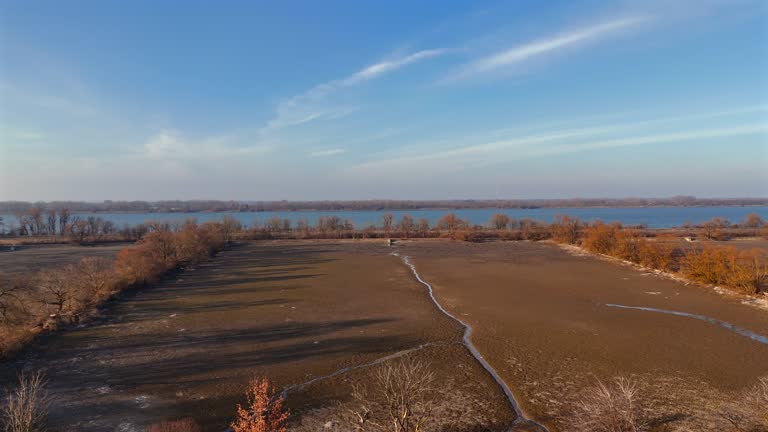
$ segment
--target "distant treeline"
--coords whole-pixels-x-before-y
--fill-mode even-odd
[[[462,209],[493,208],[505,209],[610,207],[653,207],[676,206],[745,206],[768,205],[768,198],[698,198],[691,196],[677,196],[665,198],[594,198],[548,199],[474,200],[381,200],[319,201],[234,201],[200,200],[181,201],[177,200],[155,201],[113,201],[109,200],[101,202],[63,201],[38,202],[4,201],[0,202],[0,214],[26,213],[33,208],[44,210],[56,210],[67,209],[71,212],[211,212],[235,211],[244,212],[315,210],[324,211],[365,210]]]

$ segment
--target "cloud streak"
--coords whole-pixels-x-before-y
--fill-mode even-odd
[[[327,120],[344,117],[356,111],[358,107],[338,106],[329,105],[327,99],[331,94],[344,88],[355,86],[380,77],[414,63],[445,54],[448,50],[442,49],[430,49],[416,52],[410,55],[379,62],[368,66],[342,79],[335,80],[320,84],[301,94],[282,101],[278,105],[275,118],[269,121],[266,130],[270,131],[290,126],[294,126],[321,119]]]
[[[644,125],[663,122],[648,121],[612,126],[555,131],[545,134],[525,136],[456,148],[438,152],[365,162],[350,168],[354,172],[373,173],[433,171],[445,170],[450,171],[471,166],[476,167],[490,165],[503,161],[517,160],[535,157],[550,156],[604,149],[681,142],[768,133],[768,124],[757,123],[728,127],[680,130],[662,134],[639,135],[614,138],[598,138],[602,135]],[[704,118],[715,115],[700,115]]]
[[[345,153],[345,150],[340,148],[333,148],[335,149],[330,149],[315,151],[309,153],[310,156],[315,157],[324,157],[337,155]]]
[[[458,73],[453,76],[454,79],[466,78],[474,75],[487,73],[511,66],[545,54],[551,53],[589,41],[596,40],[623,29],[629,28],[647,20],[643,15],[615,19],[587,27],[581,28],[571,32],[557,35],[519,45],[474,61],[461,67]]]

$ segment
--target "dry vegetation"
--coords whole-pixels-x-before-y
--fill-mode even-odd
[[[631,378],[617,377],[612,382],[606,383],[599,381],[592,387],[584,390],[573,417],[573,430],[587,432],[639,432],[647,430],[648,422],[645,418],[646,414],[642,405],[643,400],[637,382]]]
[[[349,420],[356,431],[397,432],[417,432],[427,429],[431,422],[432,406],[430,396],[434,389],[435,375],[428,365],[417,361],[406,360],[380,367],[373,373],[372,382],[355,385],[353,391],[356,408],[351,411]]]
[[[15,352],[42,330],[55,328],[62,324],[78,323],[98,305],[124,289],[156,281],[168,272],[181,266],[199,263],[223,247],[227,239],[223,224],[207,223],[199,225],[190,220],[174,232],[169,226],[157,225],[137,243],[120,251],[114,260],[86,257],[76,264],[42,270],[34,274],[9,277],[0,276],[0,357],[5,357]]]
[[[3,404],[0,408],[0,418],[5,432],[41,432],[46,430],[47,415],[51,400],[46,390],[45,378],[41,371],[35,372],[21,372],[16,388],[8,391]]]
[[[278,394],[267,378],[253,378],[250,382],[246,391],[246,399],[247,403],[245,407],[238,404],[236,417],[229,427],[235,432],[287,432],[286,424],[290,416],[290,412],[284,408],[284,398]]]
[[[716,246],[710,243],[692,244],[685,248],[676,247],[672,242],[646,238],[637,230],[624,228],[617,224],[608,225],[599,222],[583,228],[583,236],[581,243],[585,249],[597,253],[611,256],[655,269],[668,272],[677,272],[694,281],[702,283],[725,286],[750,295],[756,294],[763,290],[768,276],[768,257],[766,251],[758,249],[740,251],[734,247]]]
[[[156,282],[171,270],[203,261],[233,239],[314,238],[442,237],[468,241],[480,241],[491,238],[510,240],[535,240],[551,239],[562,244],[579,245],[592,252],[611,256],[665,272],[676,272],[696,282],[726,286],[750,295],[762,292],[768,279],[768,256],[758,249],[747,251],[698,242],[683,248],[641,227],[624,227],[618,224],[586,223],[563,215],[550,225],[530,220],[513,220],[502,214],[493,215],[487,226],[473,226],[453,213],[445,214],[433,228],[426,219],[416,220],[406,214],[397,222],[391,214],[384,215],[381,226],[371,226],[358,231],[351,223],[334,216],[323,217],[313,226],[303,220],[292,226],[291,220],[274,218],[246,229],[234,218],[226,216],[221,223],[197,224],[191,221],[178,226],[151,223],[119,231],[99,218],[71,219],[68,212],[42,212],[34,209],[22,218],[17,234],[23,236],[63,235],[79,243],[101,239],[138,238],[138,243],[122,250],[114,260],[88,257],[76,264],[47,269],[21,277],[0,277],[0,357],[11,355],[42,330],[81,321],[102,302],[124,289]],[[403,361],[383,366],[373,373],[371,382],[356,385],[352,395],[358,406],[349,415],[351,427],[359,431],[415,432],[428,429],[431,421],[430,397],[433,391],[434,375],[426,364]],[[599,382],[583,393],[573,419],[573,429],[579,431],[634,432],[648,430],[647,410],[637,383],[629,379],[618,378],[608,383]],[[231,425],[233,432],[285,432],[289,414],[282,398],[266,379],[255,379],[248,385],[246,406],[237,406],[236,418]],[[48,400],[41,374],[21,375],[19,386],[7,395],[2,410],[5,430],[12,432],[43,431]],[[752,388],[723,405],[722,416],[736,431],[768,431],[768,378],[764,378]],[[767,232],[766,224],[756,215],[751,215],[742,223],[734,226],[719,218],[686,230],[709,240],[721,240],[737,235],[755,235]],[[199,428],[191,419],[158,422],[146,430],[153,432],[198,432]]]

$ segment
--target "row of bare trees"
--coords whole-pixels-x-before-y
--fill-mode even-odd
[[[77,323],[96,306],[124,288],[156,281],[169,271],[181,266],[199,263],[221,249],[228,240],[224,224],[212,222],[201,224],[189,220],[177,230],[171,230],[169,226],[157,225],[134,245],[122,249],[113,260],[103,258],[87,257],[77,263],[43,270],[33,274],[12,276],[0,276],[0,357],[9,355],[43,329],[66,323]]]

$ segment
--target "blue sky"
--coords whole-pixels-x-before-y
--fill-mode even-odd
[[[392,199],[605,197],[692,195],[707,197],[768,197],[768,3],[763,1],[591,1],[431,2],[291,1],[269,2],[136,1],[8,2],[0,0],[0,200],[205,199]]]

